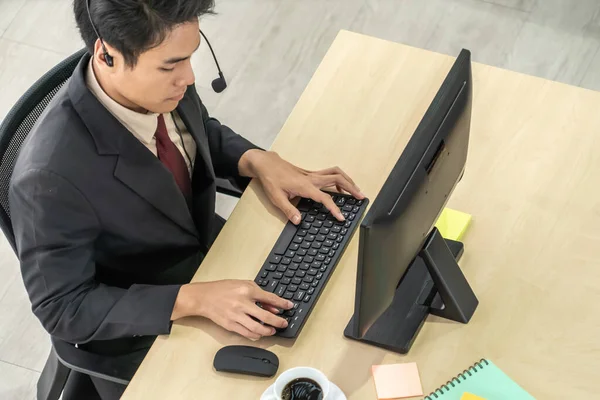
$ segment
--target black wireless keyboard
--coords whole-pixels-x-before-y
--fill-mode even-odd
[[[282,317],[288,321],[288,328],[277,331],[276,336],[291,338],[297,337],[306,320],[310,314],[357,227],[369,200],[358,200],[349,195],[329,193],[342,212],[347,221],[340,222],[321,204],[305,198],[300,199],[298,208],[302,215],[302,223],[297,226],[290,222],[285,227],[269,256],[256,277],[255,282],[264,289],[295,303],[294,309],[283,312]]]

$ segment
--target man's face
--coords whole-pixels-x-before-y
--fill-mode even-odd
[[[184,96],[188,86],[194,84],[195,78],[190,59],[200,44],[199,23],[194,21],[176,26],[159,46],[145,52],[140,55],[137,63],[133,69],[120,62],[113,68],[109,69],[111,85],[119,94],[136,108],[156,113],[168,113],[173,111]]]

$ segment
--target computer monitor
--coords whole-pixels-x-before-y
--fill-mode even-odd
[[[344,332],[345,336],[401,353],[407,353],[428,314],[432,313],[466,323],[479,303],[455,261],[462,253],[462,243],[445,241],[434,226],[465,169],[470,131],[472,95],[472,81],[470,51],[462,50],[434,99],[361,224],[354,315]]]

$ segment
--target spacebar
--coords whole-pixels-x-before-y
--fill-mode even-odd
[[[285,254],[289,245],[297,231],[297,227],[289,222],[285,227],[276,243],[274,247],[273,253],[277,255],[281,255]]]

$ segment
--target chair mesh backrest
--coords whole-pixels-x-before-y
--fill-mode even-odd
[[[71,76],[78,63],[86,51],[80,50],[59,64],[39,79],[18,101],[5,118],[0,127],[0,226],[11,246],[15,248],[12,225],[10,220],[11,216],[8,197],[10,180],[13,172],[14,166],[22,144],[50,102]]]

